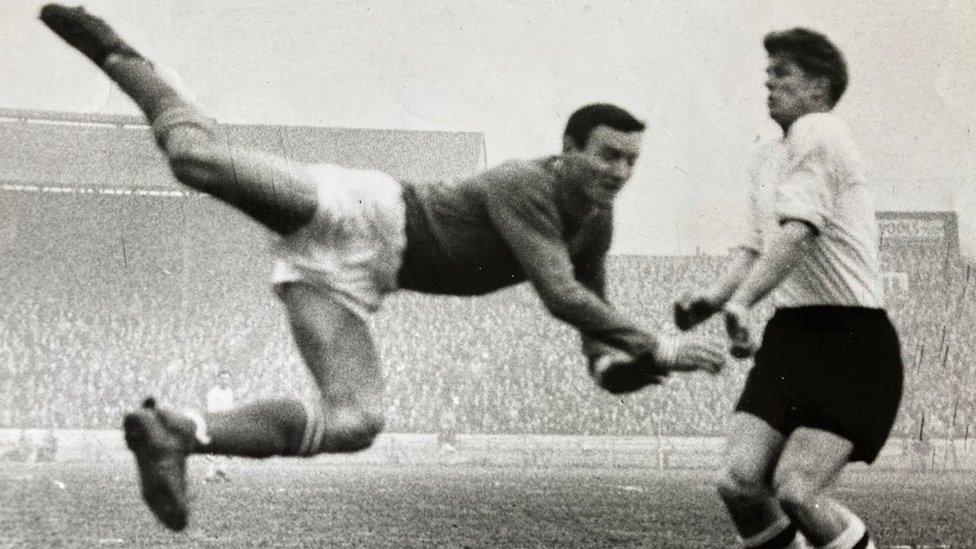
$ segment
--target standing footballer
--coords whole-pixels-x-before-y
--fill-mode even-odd
[[[769,116],[783,129],[783,136],[761,148],[751,171],[749,231],[742,246],[733,255],[731,267],[710,288],[686,294],[675,305],[675,322],[686,331],[721,309],[736,357],[746,357],[754,352],[746,317],[750,308],[770,293],[777,311],[769,322],[734,414],[728,445],[729,460],[717,488],[746,548],[801,547],[804,538],[815,546],[835,549],[875,547],[862,519],[825,494],[848,462],[874,462],[894,423],[902,391],[903,370],[898,336],[884,309],[875,213],[857,149],[845,123],[831,112],[845,90],[848,78],[843,54],[823,35],[804,28],[768,33],[763,42],[769,57],[767,83]]]

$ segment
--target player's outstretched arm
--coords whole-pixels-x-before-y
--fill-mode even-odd
[[[584,354],[589,358],[592,374],[599,385],[612,392],[631,392],[647,385],[658,384],[672,371],[704,371],[714,374],[722,370],[725,358],[718,345],[706,345],[687,341],[681,338],[657,337],[655,350],[642,360],[637,360],[633,357],[606,344],[582,334]],[[575,278],[595,295],[609,305],[606,295],[606,278],[605,269],[606,255],[610,246],[612,222],[608,222],[606,231],[595,239],[589,253],[574,260]],[[748,269],[734,262],[734,270]]]
[[[554,317],[573,326],[586,338],[591,338],[636,357],[652,353],[657,344],[654,337],[621,314],[577,279],[564,234],[561,218],[552,197],[546,191],[547,185],[534,182],[532,177],[539,177],[530,169],[522,169],[516,164],[504,169],[499,169],[485,175],[493,177],[492,183],[493,195],[486,201],[489,215],[501,238],[505,241],[546,308]]]
[[[749,309],[782,282],[795,267],[802,255],[805,243],[815,237],[814,229],[805,222],[788,220],[782,225],[782,229],[772,241],[767,251],[760,256],[741,284],[725,304],[723,308],[727,332],[731,341],[730,353],[737,358],[745,358],[754,354],[755,346],[746,319]]]
[[[736,248],[733,252],[729,265],[724,273],[708,288],[691,290],[684,293],[676,300],[673,307],[675,324],[682,331],[689,330],[706,320],[721,309],[741,284],[752,268],[758,255],[757,251],[747,248]]]

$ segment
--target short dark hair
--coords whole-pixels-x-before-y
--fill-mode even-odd
[[[826,77],[829,81],[831,106],[835,106],[845,92],[848,82],[848,72],[846,62],[841,52],[824,34],[805,28],[798,27],[786,30],[771,32],[764,37],[763,44],[769,55],[781,54],[793,61],[809,75],[816,77]]]
[[[603,103],[597,103],[584,106],[575,111],[570,117],[563,135],[570,137],[575,145],[580,149],[584,148],[593,129],[603,125],[619,131],[628,132],[637,132],[645,130],[645,124],[623,109],[615,105]]]

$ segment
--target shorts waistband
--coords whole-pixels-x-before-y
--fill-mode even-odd
[[[850,306],[839,306],[825,305],[819,306],[785,307],[776,309],[772,319],[778,322],[788,323],[819,324],[840,324],[844,325],[853,323],[876,322],[890,321],[886,310],[882,308],[874,308]]]

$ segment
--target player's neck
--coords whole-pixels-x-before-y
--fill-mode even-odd
[[[784,137],[788,136],[790,128],[795,124],[795,122],[810,114],[830,112],[832,109],[829,105],[821,103],[812,105],[798,116],[788,120],[776,121],[778,125],[782,128]]]
[[[552,166],[554,176],[555,198],[557,207],[564,220],[570,222],[579,221],[590,215],[599,206],[586,194],[583,183],[579,180],[590,175],[565,164],[564,158],[558,156]]]
[[[568,180],[557,178],[556,185],[556,198],[557,207],[568,228],[572,229],[571,225],[576,225],[593,213],[597,208],[597,204],[593,202],[575,182]]]

